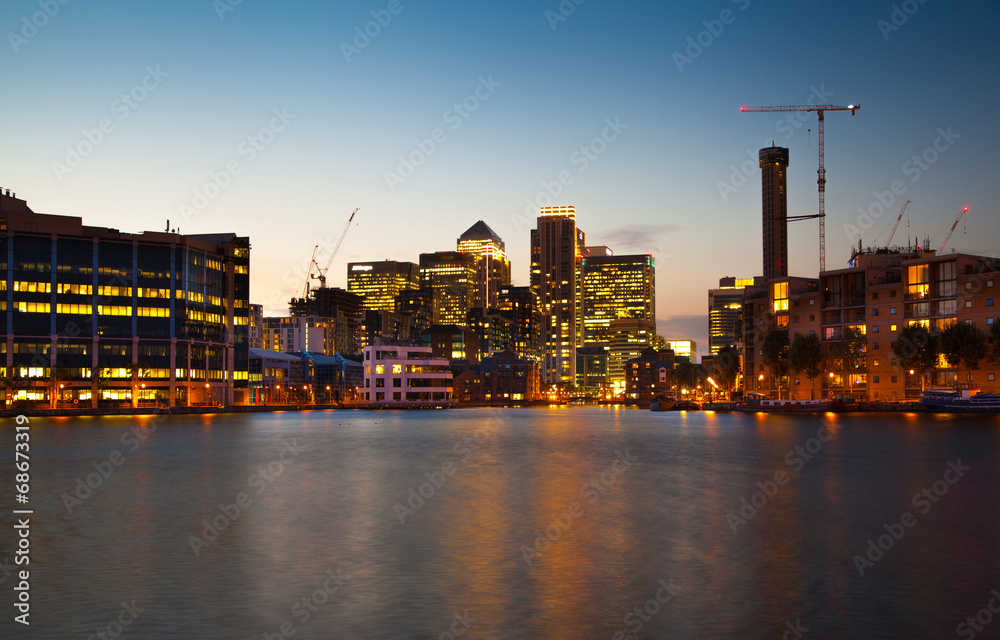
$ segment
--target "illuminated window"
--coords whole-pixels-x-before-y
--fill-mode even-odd
[[[908,267],[907,275],[908,285],[907,296],[911,299],[921,299],[929,296],[930,286],[930,274],[929,265],[913,265]]]
[[[892,332],[896,332],[897,330],[897,326],[896,324],[892,324],[890,327],[890,331]]]
[[[125,306],[103,305],[98,305],[98,314],[108,316],[131,316],[132,311],[131,307]]]
[[[66,284],[59,283],[61,284],[57,284],[57,293],[62,294],[85,295],[92,295],[93,288],[92,285]]]
[[[15,281],[13,284],[13,290],[17,292],[42,293],[51,293],[51,283],[43,282],[27,282]]]
[[[403,369],[403,365],[399,364],[396,364],[392,365],[392,373],[395,374],[401,374]]]
[[[154,307],[139,307],[137,310],[137,316],[142,317],[159,317],[163,318],[170,317],[170,308]]]
[[[170,298],[170,293],[169,289],[151,288],[138,288],[137,293],[138,297],[153,298]]]
[[[375,366],[375,371],[376,375],[383,375],[385,372],[385,366],[380,364]]]
[[[778,282],[773,284],[772,285],[773,313],[788,311],[789,307],[788,300],[788,282]]]
[[[92,313],[92,305],[74,304],[57,304],[57,313],[62,314],[91,315]]]
[[[16,302],[15,306],[18,311],[28,313],[42,313],[49,314],[51,309],[50,303],[20,302]]]
[[[98,295],[102,297],[131,297],[131,287],[107,286],[98,286]]]

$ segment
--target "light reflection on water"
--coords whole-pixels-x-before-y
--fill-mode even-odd
[[[923,638],[951,636],[957,624],[983,607],[1000,581],[1000,488],[996,469],[1000,424],[995,418],[894,414],[794,416],[651,412],[612,407],[394,413],[322,412],[244,415],[33,420],[32,638],[85,638],[115,621],[124,601],[144,608],[124,638],[278,638],[294,627],[297,638],[444,638],[453,627],[474,638],[613,638],[617,632],[645,638],[772,638],[799,620],[815,638]],[[908,510],[917,522],[861,577],[852,559]],[[972,469],[924,514],[913,508],[912,496],[942,477],[949,460],[960,459]],[[125,459],[68,515],[64,498],[117,449]],[[732,517],[781,471],[787,479],[734,533]],[[678,594],[663,605],[655,600],[662,580],[677,586]],[[0,536],[1,557],[12,556],[12,536]],[[11,637],[14,627],[8,614],[0,622],[0,637]],[[823,428],[834,434],[827,442],[808,444]],[[205,528],[214,521],[227,525],[214,535]],[[9,492],[1,492],[0,507],[10,511]],[[191,536],[214,539],[194,547]],[[14,439],[4,430],[4,452]],[[344,585],[330,582],[339,570]]]

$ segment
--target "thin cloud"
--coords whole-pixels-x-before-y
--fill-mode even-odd
[[[599,234],[601,243],[607,245],[617,254],[624,254],[634,251],[642,253],[660,253],[664,244],[664,237],[677,232],[683,229],[677,224],[650,224],[648,225],[634,225],[624,226],[608,230]]]

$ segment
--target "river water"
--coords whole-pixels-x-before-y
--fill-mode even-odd
[[[1000,587],[1000,418],[900,414],[793,416],[661,412],[609,407],[405,412],[322,412],[200,416],[33,419],[31,425],[30,629],[13,622],[14,553],[13,420],[3,422],[0,553],[3,602],[0,637],[87,638],[93,634],[136,639],[413,638],[972,638],[958,624],[979,614]],[[975,636],[1000,638],[1000,620],[990,621]]]

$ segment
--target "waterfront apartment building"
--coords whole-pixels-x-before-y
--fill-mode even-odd
[[[368,262],[350,262],[347,266],[347,290],[361,297],[363,309],[394,312],[396,297],[403,291],[420,288],[420,269],[415,263],[384,260]]]
[[[788,276],[787,201],[787,169],[789,162],[789,149],[779,147],[768,147],[759,150],[759,164],[761,169],[762,189],[763,264],[763,276],[765,281]]]
[[[477,256],[477,273],[475,289],[475,297],[472,307],[486,309],[496,306],[498,294],[501,289],[510,285],[511,279],[511,265],[505,251],[505,243],[484,221],[480,220],[457,239],[457,251]]]
[[[655,321],[655,262],[652,255],[629,255],[615,256],[605,255],[583,257],[581,261],[583,330],[582,346],[610,348],[611,324],[614,320],[632,319]]]
[[[446,324],[465,325],[467,311],[476,305],[476,285],[478,277],[478,255],[453,251],[420,254],[421,288],[432,291],[434,301],[433,314],[433,324]]]
[[[910,249],[876,249],[854,252],[850,268],[822,272],[819,279],[786,278],[762,287],[748,288],[744,305],[746,349],[744,367],[748,389],[774,393],[774,379],[760,363],[760,348],[769,329],[786,328],[792,341],[796,335],[814,333],[820,337],[824,348],[821,379],[812,381],[793,371],[789,377],[792,398],[848,395],[869,400],[898,400],[918,398],[921,385],[920,374],[903,369],[892,350],[902,328],[915,323],[938,333],[954,322],[969,322],[988,332],[1000,315],[996,310],[1000,295],[1000,259],[959,253],[938,255],[933,251]],[[941,358],[938,365],[924,380],[926,386],[951,387],[957,383],[991,392],[1000,392],[1000,367],[984,359],[974,371],[950,366]],[[830,349],[843,339],[846,329],[853,328],[866,337],[864,367],[847,377],[830,356]]]
[[[652,398],[658,395],[671,393],[673,385],[674,354],[669,349],[659,350],[650,347],[645,349],[635,358],[629,359],[626,363],[626,376],[625,399],[636,402],[640,408],[648,408]]]
[[[4,376],[17,399],[49,403],[50,407],[128,403],[169,405],[216,404],[244,404],[248,401],[249,239],[233,233],[182,235],[171,232],[124,233],[116,229],[85,226],[79,217],[39,214],[8,192],[0,194],[0,328]]]
[[[572,206],[542,207],[535,229],[531,230],[531,262],[530,285],[538,297],[542,316],[541,347],[542,359],[541,378],[544,385],[572,386],[576,383],[576,348],[582,344],[581,282],[580,268],[585,246],[585,234],[576,225],[576,208]]]
[[[266,317],[263,321],[263,349],[286,353],[296,353],[307,351],[331,355],[336,354],[336,328],[334,319],[318,316],[294,316],[290,317]]]
[[[539,396],[539,386],[537,362],[518,358],[513,351],[501,351],[486,359],[478,365],[472,365],[454,378],[455,398],[460,404],[471,405],[506,406],[536,400]]]
[[[746,278],[724,277],[719,280],[719,289],[710,289],[708,293],[709,339],[709,352],[710,356],[716,356],[723,347],[730,346],[736,346],[742,342],[743,324],[742,319],[743,297],[745,286],[763,285],[763,278]]]
[[[430,347],[382,346],[370,346],[363,349],[364,379],[363,398],[368,407],[402,408],[426,406],[450,406],[454,405],[453,376],[447,359],[434,357]]]

